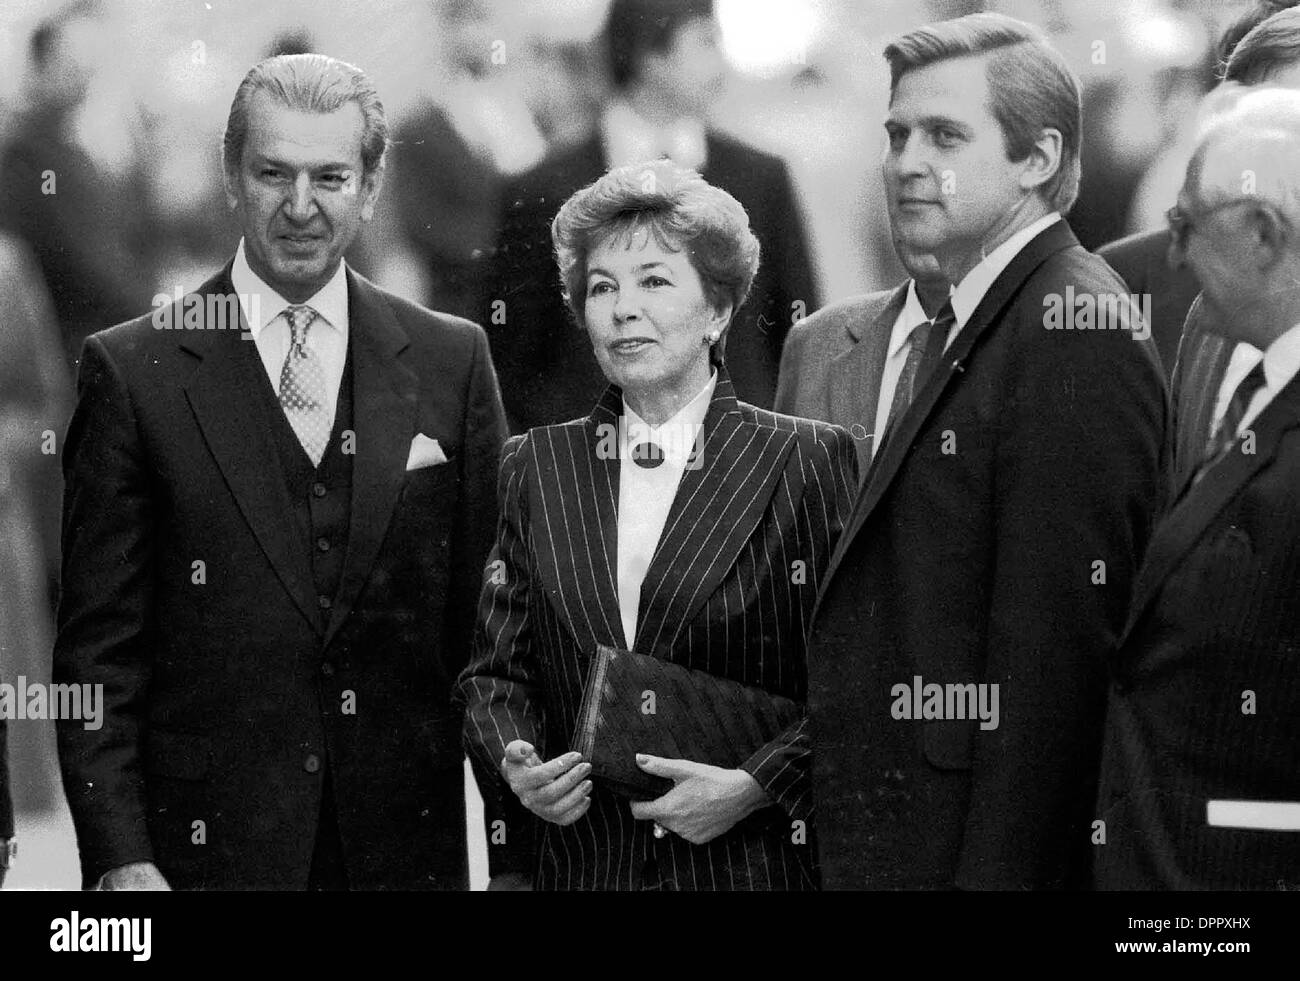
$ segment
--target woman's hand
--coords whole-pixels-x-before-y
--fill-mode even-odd
[[[582,817],[590,807],[591,781],[585,779],[591,770],[590,764],[583,761],[580,753],[572,752],[543,763],[532,745],[522,740],[515,740],[508,744],[501,765],[502,775],[525,807],[540,818],[558,825],[568,825]]]
[[[724,833],[751,813],[773,802],[748,772],[740,769],[727,769],[681,759],[667,759],[637,753],[637,764],[647,773],[672,779],[675,787],[654,801],[631,803],[632,816],[639,820],[651,820],[694,844],[703,844]]]

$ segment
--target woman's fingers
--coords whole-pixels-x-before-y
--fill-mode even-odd
[[[590,773],[592,767],[587,763],[578,763],[558,777],[542,785],[526,791],[527,799],[521,794],[521,798],[527,806],[554,807]]]

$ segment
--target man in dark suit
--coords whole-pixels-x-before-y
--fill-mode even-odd
[[[710,0],[614,0],[605,29],[617,97],[605,111],[597,136],[546,161],[507,187],[498,245],[486,276],[482,320],[488,329],[513,432],[586,416],[592,394],[605,384],[587,338],[572,322],[561,299],[551,246],[550,224],[560,207],[574,192],[598,179],[609,167],[667,156],[735,196],[746,209],[763,251],[760,269],[748,302],[736,315],[727,351],[727,364],[738,398],[765,409],[773,405],[782,346],[792,322],[817,306],[803,220],[785,164],[775,157],[708,128],[701,121],[725,79]]]
[[[360,70],[322,55],[269,58],[248,73],[235,98],[225,136],[225,194],[245,233],[234,260],[193,294],[88,339],[65,455],[64,581],[55,658],[56,681],[104,684],[104,726],[60,725],[60,754],[86,885],[107,888],[466,888],[467,861],[459,719],[449,706],[450,687],[467,657],[481,572],[494,532],[493,487],[505,423],[485,337],[480,328],[385,294],[349,270],[340,258],[361,224],[370,219],[381,179],[387,127],[374,87]]]
[[[932,256],[912,255],[902,243],[894,242],[901,261],[913,278],[893,289],[879,291],[830,304],[795,325],[788,336],[782,355],[775,410],[780,413],[832,422],[847,429],[855,439],[860,484],[865,482],[878,443],[876,437],[891,406],[897,378],[905,365],[909,332],[913,325],[935,318],[947,300],[950,286],[940,273]]]
[[[808,660],[815,796],[823,883],[828,888],[1061,888],[1086,882],[1088,842],[1105,688],[1103,658],[1122,626],[1131,582],[1149,534],[1160,486],[1165,394],[1159,366],[1117,276],[1080,246],[1063,218],[1078,191],[1079,87],[1063,59],[1032,26],[997,14],[978,14],[921,28],[886,47],[892,80],[884,170],[893,234],[915,252],[931,254],[954,289],[944,312],[914,327],[883,440],[825,579],[810,633]],[[1113,312],[1094,320],[1084,298]],[[1007,110],[1031,103],[1034,115]]]
[[[1250,95],[1205,133],[1189,165],[1174,232],[1177,255],[1196,272],[1210,319],[1230,342],[1246,342],[1264,354],[1244,371],[1230,369],[1221,383],[1211,437],[1191,480],[1155,534],[1138,582],[1127,626],[1111,663],[1114,683],[1108,710],[1098,812],[1102,825],[1095,852],[1096,884],[1105,889],[1296,889],[1300,887],[1300,623],[1296,615],[1300,583],[1300,249],[1300,208],[1300,93],[1263,90]],[[1254,174],[1254,191],[1243,195],[1242,173]]]

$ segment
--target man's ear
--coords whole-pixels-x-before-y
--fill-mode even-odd
[[[1026,167],[1020,178],[1020,186],[1026,190],[1035,190],[1051,180],[1061,168],[1063,151],[1063,137],[1060,131],[1054,128],[1044,128],[1035,142],[1027,158]]]
[[[224,194],[228,209],[232,211],[237,209],[239,201],[237,191],[239,175],[236,168],[229,165],[226,160],[223,153],[221,159],[221,169]]]
[[[1267,268],[1285,259],[1287,251],[1287,225],[1278,211],[1271,204],[1259,203],[1247,213],[1250,224],[1252,246],[1258,254],[1258,260],[1261,268]]]
[[[378,165],[369,173],[362,177],[361,192],[363,196],[360,218],[364,223],[372,220],[383,183],[385,171],[385,161],[381,159]]]

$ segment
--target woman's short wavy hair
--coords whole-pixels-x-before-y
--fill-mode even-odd
[[[674,251],[685,250],[702,283],[706,298],[717,310],[731,304],[732,320],[749,293],[760,262],[760,244],[750,229],[748,213],[730,193],[705,181],[698,173],[664,160],[616,168],[568,198],[552,222],[552,238],[565,301],[577,325],[585,329],[584,309],[588,258],[592,250],[607,241],[632,240],[640,233],[649,233],[662,248]],[[721,359],[726,331],[714,348],[715,360]]]

